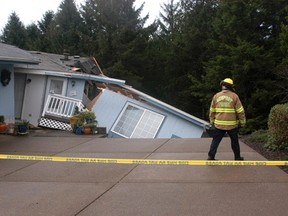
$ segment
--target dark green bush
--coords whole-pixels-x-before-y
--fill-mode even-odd
[[[256,131],[252,133],[250,138],[252,142],[257,142],[261,143],[266,144],[268,139],[268,134],[267,130],[259,130],[257,131]]]
[[[265,147],[266,147],[271,150],[275,150],[288,149],[288,103],[284,104],[279,104],[274,106],[271,110],[269,115],[268,124],[268,138],[267,143]]]
[[[266,130],[267,128],[267,117],[265,118],[261,117],[257,117],[255,118],[247,118],[246,126],[243,128],[241,128],[239,132],[241,135],[250,134],[256,131],[262,130]]]

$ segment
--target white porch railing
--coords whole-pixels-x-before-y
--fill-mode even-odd
[[[49,116],[51,116],[63,118],[67,118],[71,117],[74,113],[77,106],[80,112],[84,110],[85,110],[85,108],[81,100],[75,99],[56,94],[49,94],[42,113],[42,117]]]

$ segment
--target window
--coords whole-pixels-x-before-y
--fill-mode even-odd
[[[62,94],[63,89],[63,85],[64,81],[62,80],[57,80],[51,79],[50,86],[50,91],[48,92],[55,94]]]
[[[112,130],[113,132],[118,134],[121,136],[128,138],[154,138],[160,127],[164,119],[164,116],[146,109],[139,107],[135,105],[127,104],[123,111],[120,115],[115,124]]]

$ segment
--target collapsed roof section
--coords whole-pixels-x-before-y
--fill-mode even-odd
[[[80,72],[96,75],[104,75],[98,63],[94,57],[90,57],[92,58],[88,58],[81,61],[81,60],[75,62],[74,66],[74,70],[76,70]]]
[[[135,89],[132,87],[127,85],[119,86],[116,85],[111,83],[109,84],[103,84],[97,83],[96,86],[100,89],[108,89],[117,93],[121,94],[125,96],[149,105],[152,106],[159,108],[173,114],[197,125],[201,127],[203,127],[208,124],[207,122],[201,119],[189,114],[170,105],[163,102],[144,93]],[[91,102],[89,105],[90,108],[94,106],[96,103],[99,96],[98,94]]]
[[[87,57],[73,56],[69,56],[65,53],[62,55],[42,52],[34,51],[29,51],[29,52],[34,58],[39,60],[40,63],[37,65],[31,65],[25,66],[21,65],[17,65],[18,68],[27,68],[37,70],[41,70],[54,71],[59,73],[64,72],[72,73],[79,72],[83,73],[96,75],[100,76],[104,74],[103,73],[98,63],[94,57]]]
[[[29,51],[32,56],[36,59],[38,59],[40,63],[37,65],[25,65],[19,64],[15,65],[18,73],[27,73],[27,69],[29,69],[28,73],[30,74],[47,75],[70,78],[87,80],[103,83],[115,84],[120,86],[125,84],[125,80],[116,79],[105,76],[100,67],[98,63],[94,57],[86,57],[62,55],[35,51]]]

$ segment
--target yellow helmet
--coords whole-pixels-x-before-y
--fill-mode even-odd
[[[224,86],[230,90],[234,92],[235,92],[235,88],[233,80],[230,78],[226,78],[220,82],[220,86]]]
[[[226,83],[230,85],[234,85],[233,80],[229,78],[225,78],[222,82],[222,83]]]

